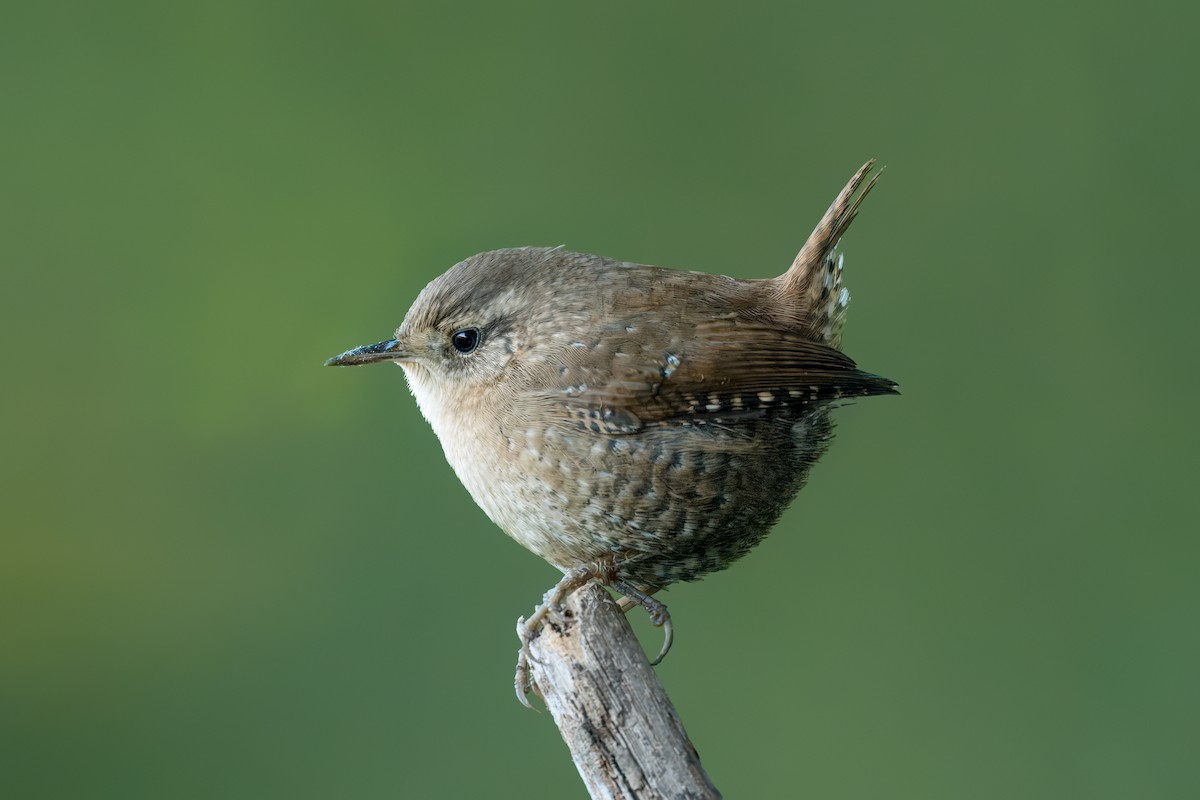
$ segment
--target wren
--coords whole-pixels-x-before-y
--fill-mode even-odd
[[[558,248],[519,248],[480,253],[452,267],[422,290],[392,339],[346,352],[325,362],[339,367],[389,361],[401,365],[418,405],[439,438],[448,461],[477,504],[506,534],[565,573],[528,620],[517,621],[521,643],[516,680],[517,696],[528,706],[528,645],[547,615],[578,587],[595,580],[643,607],[667,634],[656,664],[671,646],[672,629],[666,607],[652,595],[661,588],[726,568],[764,538],[831,441],[830,407],[853,397],[897,393],[895,382],[861,370],[838,349],[849,295],[842,283],[842,257],[834,250],[878,177],[863,185],[874,161],[859,169],[832,204],[786,272],[777,278],[749,280],[628,263]]]

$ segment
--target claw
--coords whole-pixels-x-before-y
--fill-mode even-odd
[[[531,621],[527,623],[524,617],[519,617],[516,628],[517,635],[521,643],[521,647],[519,651],[519,656],[528,662],[540,665],[544,665],[544,662],[533,656],[531,650],[531,643],[538,633],[538,626]]]
[[[546,619],[552,622],[561,625],[567,622],[569,618],[569,614],[565,606],[556,604],[549,607],[546,614]]]
[[[655,659],[650,662],[652,666],[656,666],[661,663],[672,647],[674,635],[671,619],[664,606],[663,610],[665,617],[661,622],[657,622],[652,618],[652,623],[659,627],[662,627],[664,632],[664,640],[659,653]]]
[[[519,653],[514,684],[515,691],[518,701],[527,708],[534,710],[527,697],[529,691],[531,687],[531,674],[528,659],[528,655],[524,645]]]
[[[528,700],[528,695],[533,686],[532,681],[531,664],[544,664],[532,655],[531,644],[539,630],[534,617],[527,623],[523,617],[519,618],[517,625],[517,632],[521,642],[518,654],[518,658],[514,682],[514,686],[519,702],[526,707],[535,710]]]
[[[546,617],[551,614],[558,615],[560,605],[567,596],[596,576],[596,569],[589,567],[579,567],[570,571],[549,591],[545,595],[542,602],[527,620],[523,617],[519,618],[517,624],[517,634],[522,643],[519,651],[514,684],[518,700],[525,706],[532,709],[527,696],[532,686],[531,663],[543,664],[532,655],[531,643],[538,633]]]
[[[672,621],[666,605],[652,597],[647,593],[630,584],[623,581],[613,581],[610,585],[633,603],[639,604],[648,612],[651,622],[654,626],[664,628],[664,641],[660,651],[656,658],[650,662],[652,667],[658,665],[665,657],[673,645],[674,634]]]
[[[532,687],[531,663],[542,664],[531,653],[531,644],[538,631],[537,611],[534,615],[528,623],[523,616],[518,619],[516,630],[521,643],[519,650],[514,685],[518,700],[527,708],[534,709],[528,700],[527,696]]]

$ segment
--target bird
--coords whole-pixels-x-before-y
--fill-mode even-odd
[[[849,296],[838,245],[879,176],[872,159],[858,169],[834,200],[786,271],[777,277],[752,280],[631,263],[556,247],[525,247],[482,252],[451,267],[422,290],[390,339],[346,351],[325,363],[336,367],[388,362],[400,365],[420,410],[439,438],[447,460],[474,500],[501,530],[563,573],[529,618],[518,618],[520,645],[514,686],[519,701],[529,706],[531,640],[570,593],[593,581],[618,592],[628,607],[640,604],[666,636],[656,663],[670,650],[674,629],[666,605],[653,595],[663,588],[726,568],[761,541],[802,486],[810,469],[831,443],[833,407],[851,398],[899,393],[897,382],[862,370],[839,349]]]

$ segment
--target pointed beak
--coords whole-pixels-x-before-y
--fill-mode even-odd
[[[374,344],[362,346],[345,352],[326,361],[324,366],[354,366],[385,361],[401,361],[410,360],[412,355],[401,347],[398,340],[394,339]]]

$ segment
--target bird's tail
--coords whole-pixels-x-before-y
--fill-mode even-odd
[[[781,293],[806,321],[805,326],[814,337],[833,347],[839,346],[849,295],[848,290],[841,284],[843,256],[836,251],[837,244],[854,219],[863,200],[874,186],[882,170],[878,172],[863,186],[864,181],[876,162],[870,159],[857,171],[836,198],[797,255],[788,271],[777,279]]]

